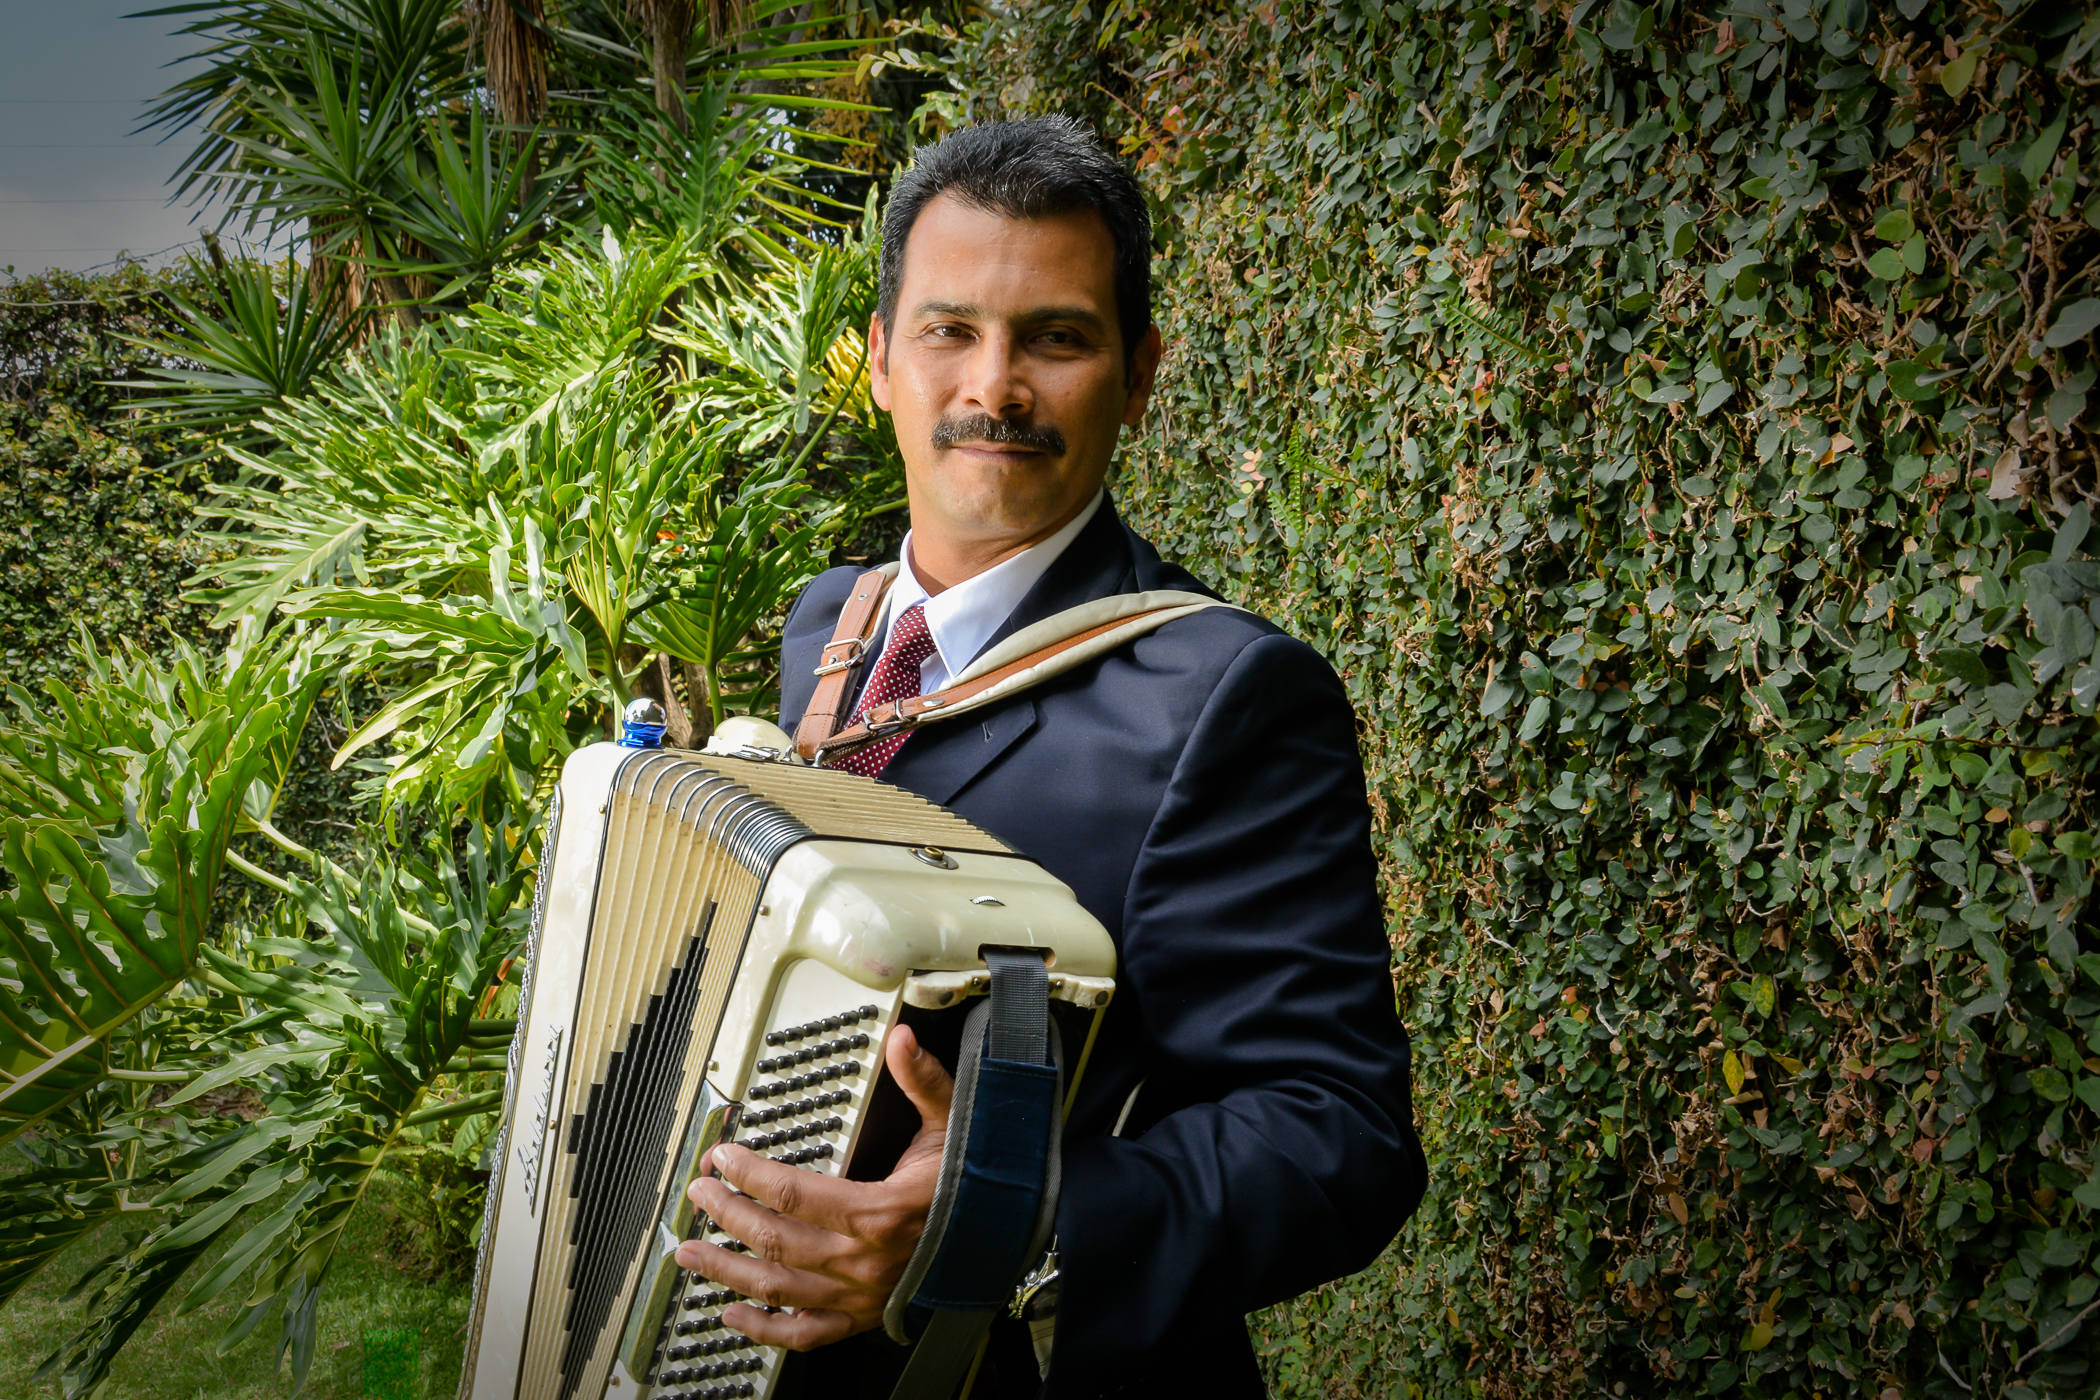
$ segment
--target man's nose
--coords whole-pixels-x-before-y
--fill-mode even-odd
[[[961,387],[965,408],[997,418],[1027,418],[1033,410],[1033,392],[1020,368],[1017,339],[1004,331],[993,331],[982,335],[968,360]]]

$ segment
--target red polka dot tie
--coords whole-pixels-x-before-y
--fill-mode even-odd
[[[915,604],[893,621],[888,638],[853,718],[857,720],[871,709],[922,693],[921,663],[937,650],[926,623],[922,604]],[[910,735],[907,731],[876,740],[830,762],[828,766],[868,777],[878,776]]]

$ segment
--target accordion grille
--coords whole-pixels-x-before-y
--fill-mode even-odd
[[[1009,848],[962,818],[899,789],[854,775],[712,757],[701,760],[659,751],[640,754],[622,766],[605,800],[603,849],[582,977],[576,986],[571,1061],[559,1134],[545,1209],[517,1396],[522,1400],[562,1400],[602,1394],[658,1212],[670,1181],[681,1115],[694,1099],[743,954],[743,941],[773,862],[793,842],[812,836],[1003,853]]]

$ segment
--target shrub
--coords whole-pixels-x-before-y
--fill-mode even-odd
[[[1136,156],[1156,204],[1160,317],[1171,349],[1153,419],[1124,452],[1118,499],[1155,542],[1326,651],[1362,715],[1404,1014],[1415,1036],[1431,1198],[1378,1267],[1256,1319],[1279,1394],[2005,1394],[2090,1390],[2100,1183],[2100,945],[2090,927],[2100,571],[2087,544],[2096,468],[2086,406],[2100,306],[2091,53],[2100,21],[2077,7],[1936,1],[1506,6],[1270,0],[1257,7],[1015,4],[971,28],[952,57],[971,113],[1087,110]]]

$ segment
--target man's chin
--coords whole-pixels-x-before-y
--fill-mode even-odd
[[[959,493],[944,502],[945,513],[956,528],[984,538],[1032,534],[1042,529],[1060,515],[1066,514],[1068,505],[1062,493],[1054,490],[1006,491],[981,490]]]

